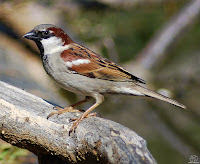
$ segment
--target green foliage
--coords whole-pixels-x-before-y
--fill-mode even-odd
[[[12,164],[16,163],[16,160],[20,157],[26,156],[30,153],[27,150],[18,148],[11,145],[7,143],[3,142],[1,142],[0,145],[0,162],[1,164],[14,163]]]
[[[129,61],[137,54],[152,37],[155,32],[163,25],[168,21],[170,17],[177,12],[183,4],[179,2],[166,2],[166,4],[162,3],[152,4],[137,6],[127,9],[122,9],[110,8],[102,10],[81,10],[75,14],[67,13],[69,16],[65,17],[66,21],[76,35],[82,40],[86,42],[91,43],[98,42],[107,37],[113,37],[119,57],[121,62]]]
[[[171,164],[169,163],[180,164],[187,163],[189,160],[189,156],[188,159],[183,156],[177,151],[173,148],[172,148],[170,144],[169,144],[164,140],[163,140],[161,136],[157,136],[157,138],[151,139],[148,142],[148,147],[151,151],[151,152],[158,163],[165,164]]]

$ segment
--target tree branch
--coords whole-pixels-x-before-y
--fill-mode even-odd
[[[148,150],[146,146],[146,141],[129,129],[117,123],[97,117],[92,117],[84,119],[77,128],[76,132],[71,134],[71,136],[67,135],[72,124],[68,119],[73,118],[81,114],[77,113],[66,113],[58,116],[52,116],[48,121],[46,118],[49,113],[53,111],[53,106],[42,99],[13,86],[12,86],[0,81],[0,138],[16,146],[27,149],[37,155],[40,163],[44,163],[50,160],[56,163],[64,163],[68,162],[71,163],[87,161],[87,163],[94,163],[94,161],[102,163],[136,163],[134,164],[143,163],[156,163],[153,157]]]

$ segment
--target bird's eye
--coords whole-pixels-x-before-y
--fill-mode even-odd
[[[48,29],[47,31],[39,31],[37,32],[38,36],[42,39],[46,39],[50,37],[50,33]]]
[[[44,31],[45,36],[46,35],[50,33],[48,31]]]

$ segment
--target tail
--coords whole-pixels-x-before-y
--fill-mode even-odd
[[[136,85],[132,88],[133,90],[133,95],[136,95],[134,94],[136,90],[137,92],[141,93],[139,94],[146,96],[156,98],[158,99],[169,103],[184,109],[186,109],[186,105],[185,107],[184,105],[180,103],[175,100],[172,99],[160,94],[149,89],[144,87],[137,84],[134,84]]]

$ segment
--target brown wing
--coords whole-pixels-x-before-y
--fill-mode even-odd
[[[72,70],[76,73],[92,78],[96,78],[105,80],[116,81],[122,81],[120,82],[127,81],[132,81],[136,82],[143,83],[145,84],[145,81],[133,75],[124,69],[113,62],[107,59],[100,56],[94,52],[78,44],[74,43],[72,47],[64,52],[63,57],[62,55],[63,60],[68,61],[74,59],[72,60],[81,59],[88,59],[91,61],[90,62],[86,64],[72,65],[73,66],[69,69]]]

